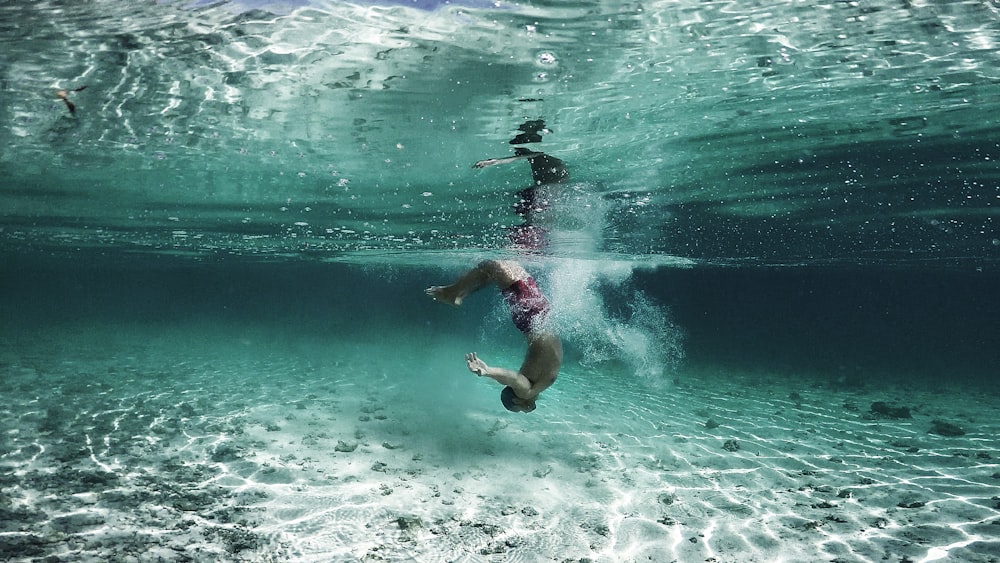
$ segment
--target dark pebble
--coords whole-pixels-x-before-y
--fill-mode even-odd
[[[262,541],[259,535],[253,532],[243,528],[215,528],[214,530],[205,532],[206,535],[213,533],[218,535],[222,540],[227,551],[234,554],[242,551],[251,550],[255,550],[261,547]]]
[[[40,536],[31,534],[24,536],[5,536],[0,539],[0,559],[7,560],[12,560],[16,558],[39,556],[48,551],[48,542]]]
[[[884,402],[879,401],[871,404],[870,411],[875,414],[891,418],[904,419],[912,418],[908,407],[902,406],[895,406]]]
[[[105,523],[106,519],[99,514],[81,513],[55,517],[50,524],[54,530],[70,534],[77,533],[88,527],[98,526]]]
[[[338,441],[338,442],[334,449],[338,452],[347,453],[355,451],[359,445],[356,443],[347,443],[343,441]]]
[[[961,436],[965,434],[965,431],[960,427],[954,424],[941,420],[933,420],[931,429],[928,431],[931,433],[950,437]]]
[[[400,529],[405,531],[409,531],[423,527],[423,522],[419,517],[413,516],[399,516],[396,521],[397,524]]]
[[[0,532],[11,532],[18,531],[22,526],[43,520],[47,517],[44,512],[32,511],[26,508],[0,508]]]
[[[239,460],[242,456],[242,450],[233,444],[229,443],[217,444],[211,455],[212,462],[229,462]]]

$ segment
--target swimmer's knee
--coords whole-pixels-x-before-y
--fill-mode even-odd
[[[478,269],[480,269],[491,272],[497,271],[501,266],[501,261],[494,259],[485,259],[480,262],[477,266]]]
[[[507,260],[487,259],[479,263],[477,269],[484,274],[501,289],[508,287],[515,282],[529,276],[520,263],[514,260]]]
[[[477,264],[476,269],[485,275],[492,282],[496,282],[502,273],[503,269],[499,260],[491,259],[486,259]]]

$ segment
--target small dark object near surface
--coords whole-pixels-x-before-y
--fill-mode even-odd
[[[708,419],[705,423],[705,427],[708,429],[713,429],[718,427],[719,423],[713,419]]]
[[[912,418],[908,407],[897,407],[881,401],[872,403],[870,410],[873,413],[891,418]]]
[[[734,452],[739,450],[740,446],[738,441],[734,439],[731,439],[726,441],[723,445],[723,449],[730,452]]]
[[[940,420],[933,420],[931,430],[930,428],[929,433],[937,434],[943,436],[960,436],[965,435],[965,431],[960,427],[954,424]]]

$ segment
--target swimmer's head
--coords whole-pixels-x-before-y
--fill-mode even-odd
[[[522,412],[526,413],[531,412],[536,409],[535,401],[522,399],[516,396],[512,388],[507,386],[501,391],[501,401],[503,405],[508,411],[515,412]]]

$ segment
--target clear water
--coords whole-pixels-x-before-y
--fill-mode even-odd
[[[0,485],[0,554],[12,560],[142,560],[753,561],[990,560],[998,552],[997,370],[1000,360],[998,143],[1000,7],[994,1],[719,2],[437,2],[127,2],[0,2],[0,367],[3,371]],[[500,408],[495,385],[468,376],[461,355],[474,349],[501,365],[517,366],[524,346],[492,290],[453,310],[425,299],[423,287],[446,282],[483,257],[520,258],[550,296],[567,353],[563,372],[531,416],[511,416]],[[541,142],[524,145],[565,161],[571,178],[547,195],[551,206],[537,218],[550,242],[525,254],[509,245],[519,191],[532,182],[527,162],[473,169],[478,160],[510,156],[520,125],[544,120]],[[884,418],[868,411],[877,400],[910,407],[912,418]],[[962,426],[963,437],[928,433],[937,419]]]
[[[583,252],[623,254],[625,258],[673,256],[715,263],[892,263],[993,265],[1000,250],[994,219],[998,198],[996,166],[997,7],[991,2],[617,2],[541,3],[429,2],[412,3],[256,2],[122,4],[118,2],[6,2],[3,7],[3,244],[19,248],[28,241],[41,251],[85,246],[185,254],[331,257],[347,253],[478,249],[495,245],[503,226],[511,224],[510,189],[526,184],[523,168],[469,170],[478,159],[509,154],[507,142],[525,118],[545,120],[552,133],[537,147],[567,162],[584,198],[602,202],[599,245]],[[54,92],[87,85],[71,97],[80,112],[71,116]],[[552,249],[556,255],[580,253],[573,247]]]

